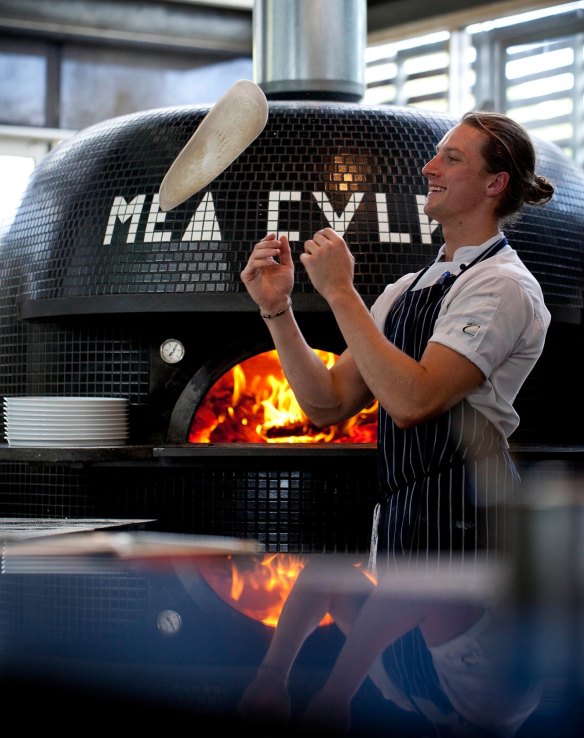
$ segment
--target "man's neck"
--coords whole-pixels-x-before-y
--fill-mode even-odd
[[[457,250],[462,247],[475,245],[477,246],[498,235],[500,228],[498,222],[494,222],[481,226],[469,228],[460,228],[442,227],[442,231],[445,245],[444,257],[446,261],[452,261]]]

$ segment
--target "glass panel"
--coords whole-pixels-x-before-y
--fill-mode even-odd
[[[386,84],[381,86],[369,87],[365,92],[364,103],[374,105],[388,103],[394,103],[396,98],[396,86],[392,84]]]
[[[393,79],[397,76],[397,64],[394,62],[385,62],[367,67],[365,71],[365,76],[367,84],[373,84],[377,82]]]
[[[46,77],[47,69],[46,48],[41,45],[19,41],[18,43],[0,39],[0,123],[8,125],[24,125],[45,126]]]
[[[558,69],[571,66],[574,61],[574,54],[571,48],[563,48],[547,52],[546,47],[549,42],[545,42],[541,44],[530,44],[526,46],[508,47],[507,52],[510,60],[506,63],[506,78],[511,80],[543,72],[551,72]],[[519,59],[513,60],[514,55],[520,55]]]
[[[539,78],[511,86],[507,86],[507,98],[510,102],[524,100],[528,100],[548,95],[549,94],[567,91],[571,92],[574,87],[574,75],[570,73],[551,76],[543,79]]]
[[[450,45],[451,59],[447,49],[449,33],[443,33],[371,46],[365,51],[367,89],[363,101],[374,104],[383,103],[407,105],[453,113],[460,105],[464,111],[478,105],[505,112],[539,135],[542,131],[580,164],[584,161],[581,132],[584,127],[581,92],[584,54],[579,13],[584,7],[584,2],[580,1],[468,26],[459,33],[466,33],[470,43]],[[541,19],[554,16],[554,38],[546,38],[546,26]],[[511,36],[503,29],[520,25],[523,42],[517,43],[518,31]],[[503,52],[502,69],[492,68],[500,48]]]
[[[577,86],[575,74],[573,38],[568,37],[557,39],[546,39],[539,41],[528,41],[520,45],[511,45],[506,48],[505,74],[508,81],[506,87],[507,112],[533,133],[541,136],[544,130],[546,138],[564,148],[570,147],[574,139],[574,103]],[[542,127],[543,121],[553,121],[552,125]]]
[[[35,166],[34,157],[6,155],[0,155],[0,239],[9,227],[15,215],[27,185],[30,176]]]
[[[424,73],[429,73],[440,70],[447,69],[449,64],[449,56],[447,51],[433,53],[424,53],[417,57],[404,60],[404,71],[407,76]]]
[[[99,121],[144,110],[172,106],[213,103],[238,79],[252,77],[252,64],[250,59],[242,59],[209,66],[201,66],[201,60],[192,57],[167,54],[162,56],[154,54],[147,58],[139,52],[69,46],[64,50],[62,72],[61,126],[70,129],[81,129]]]
[[[407,80],[404,85],[404,91],[408,100],[420,96],[434,96],[443,95],[446,99],[448,88],[448,77],[445,73],[440,75],[428,75],[421,78]]]

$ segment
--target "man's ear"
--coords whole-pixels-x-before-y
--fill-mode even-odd
[[[487,190],[487,196],[497,196],[501,194],[506,188],[509,182],[510,176],[508,172],[501,172],[493,176],[493,177],[489,183]]]

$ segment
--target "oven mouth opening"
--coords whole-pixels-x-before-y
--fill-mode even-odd
[[[377,417],[378,403],[375,401],[351,418],[339,424],[318,428],[307,417],[300,407],[284,375],[277,352],[273,349],[252,356],[234,365],[219,377],[209,389],[196,410],[188,431],[188,444],[221,444],[238,443],[261,444],[375,444],[377,439]],[[312,349],[329,368],[339,358],[335,353],[319,349]]]

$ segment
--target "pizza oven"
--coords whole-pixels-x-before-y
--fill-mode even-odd
[[[44,159],[34,173],[16,217],[2,244],[0,310],[0,394],[4,397],[123,397],[129,400],[129,437],[123,447],[0,446],[0,489],[4,516],[152,518],[158,530],[227,535],[259,539],[269,551],[360,551],[368,546],[369,511],[376,494],[375,421],[367,412],[351,429],[329,429],[323,437],[297,419],[273,424],[260,434],[251,408],[259,402],[261,382],[274,375],[269,334],[238,277],[253,244],[269,230],[288,234],[296,259],[313,231],[329,225],[344,234],[356,257],[356,286],[369,305],[389,281],[430,261],[441,242],[440,229],[423,214],[426,185],[420,171],[454,118],[413,108],[362,105],[365,2],[266,2],[254,7],[255,75],[269,101],[269,119],[261,135],[209,186],[168,213],[160,211],[159,183],[211,106],[160,108],[108,120],[78,132]],[[548,453],[582,439],[577,420],[564,417],[580,387],[580,371],[573,354],[582,343],[584,195],[584,174],[553,145],[537,140],[538,169],[555,183],[557,196],[544,208],[528,208],[508,236],[541,283],[553,318],[544,354],[516,400],[522,423],[512,440],[516,451],[537,447]],[[343,341],[326,306],[299,266],[293,300],[295,312],[311,346],[329,357],[343,350]],[[315,38],[323,13],[336,44],[331,58]],[[244,378],[248,404],[237,403]],[[256,363],[247,374],[242,368],[249,359]]]

